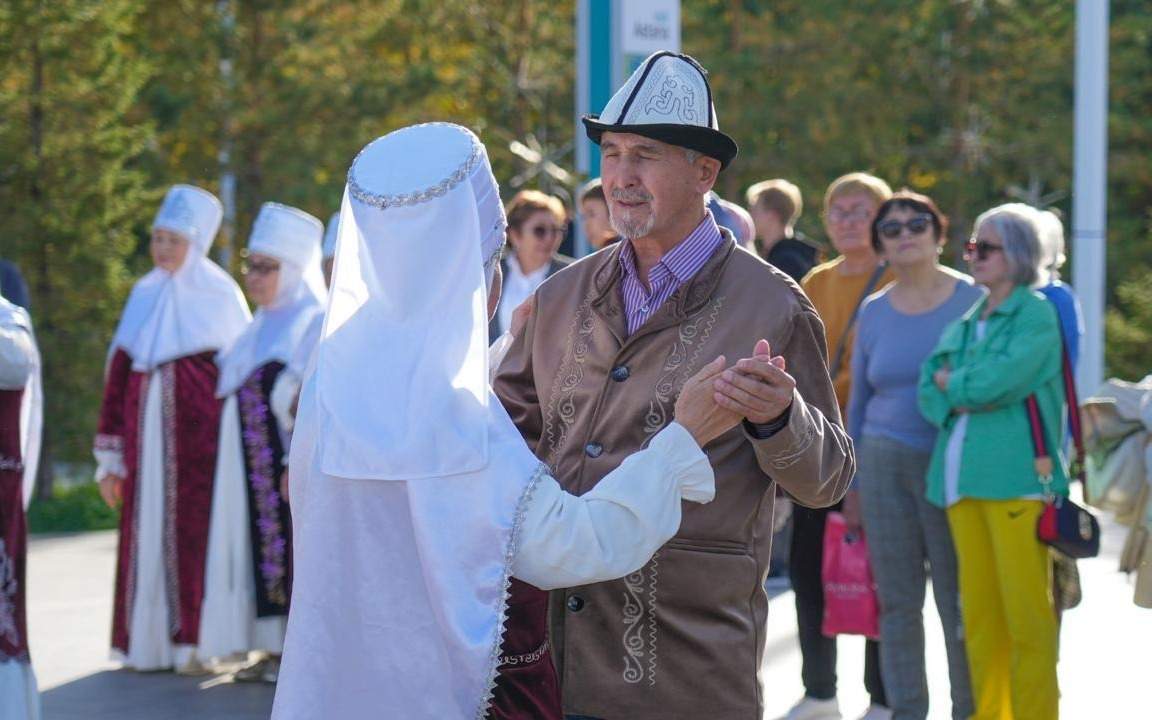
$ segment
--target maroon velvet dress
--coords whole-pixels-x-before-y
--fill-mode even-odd
[[[23,390],[0,390],[0,663],[15,662],[26,663],[30,662],[27,636],[25,582],[27,542],[23,497],[23,469],[20,436],[20,413]]]
[[[496,688],[489,712],[490,720],[560,720],[562,716],[558,679],[553,663],[547,637],[548,593],[513,578],[511,587],[503,647]]]
[[[109,365],[95,449],[121,451],[127,473],[122,490],[123,500],[113,614],[112,646],[128,654],[135,577],[137,506],[139,491],[137,472],[141,460],[144,405],[149,382],[161,381],[165,512],[163,533],[166,585],[169,589],[169,624],[173,644],[195,645],[198,637],[220,414],[222,404],[215,396],[218,371],[212,350],[161,364],[154,373],[133,371],[131,357],[122,349],[117,349]]]

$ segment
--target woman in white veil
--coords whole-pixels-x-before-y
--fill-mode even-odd
[[[285,629],[291,585],[291,524],[287,502],[279,490],[289,432],[272,409],[272,392],[315,321],[322,313],[327,294],[320,267],[322,225],[316,217],[295,208],[271,202],[263,204],[249,239],[244,278],[249,297],[258,308],[252,323],[232,345],[216,357],[221,372],[216,394],[224,401],[216,466],[200,634],[201,656],[218,658],[255,651],[264,654],[236,673],[236,679],[274,681]]]
[[[213,476],[221,404],[214,394],[219,374],[213,356],[236,339],[250,321],[250,313],[235,280],[207,257],[222,219],[222,205],[210,192],[187,184],[171,187],[153,223],[150,250],[155,266],[133,286],[111,345],[94,453],[98,464],[96,476],[106,503],[121,509],[120,538],[113,610],[112,643],[115,657],[136,670],[201,671],[196,657]]]

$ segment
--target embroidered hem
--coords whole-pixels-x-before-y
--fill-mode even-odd
[[[506,548],[500,597],[498,611],[498,625],[491,646],[486,688],[483,692],[474,716],[476,720],[486,720],[494,695],[499,671],[503,658],[501,654],[504,632],[504,626],[507,620],[508,606],[512,576],[512,567],[520,542],[520,533],[527,510],[533,494],[540,480],[548,471],[547,466],[541,463],[532,475],[522,493],[516,509],[512,528]]]

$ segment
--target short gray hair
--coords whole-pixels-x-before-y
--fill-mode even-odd
[[[1063,223],[1059,215],[1051,210],[1042,210],[1038,215],[1042,256],[1040,266],[1042,280],[1053,281],[1059,279],[1059,269],[1066,263],[1066,249]]]
[[[696,160],[702,156],[702,153],[696,150],[691,149],[687,148],[683,148],[685,156],[689,164],[694,164]]]
[[[1004,252],[1014,284],[1029,287],[1035,287],[1041,279],[1039,270],[1042,254],[1038,216],[1038,211],[1031,207],[1020,203],[1010,203],[995,207],[982,213],[975,221],[973,235],[973,239],[985,223],[989,223],[996,232],[1003,244]]]

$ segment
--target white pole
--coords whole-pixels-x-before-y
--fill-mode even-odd
[[[1108,66],[1109,44],[1109,0],[1077,0],[1076,15],[1075,106],[1074,137],[1074,184],[1072,217],[1073,257],[1073,285],[1081,301],[1085,320],[1085,333],[1081,345],[1078,376],[1079,387],[1085,395],[1094,391],[1104,379],[1104,331],[1106,262]]]

